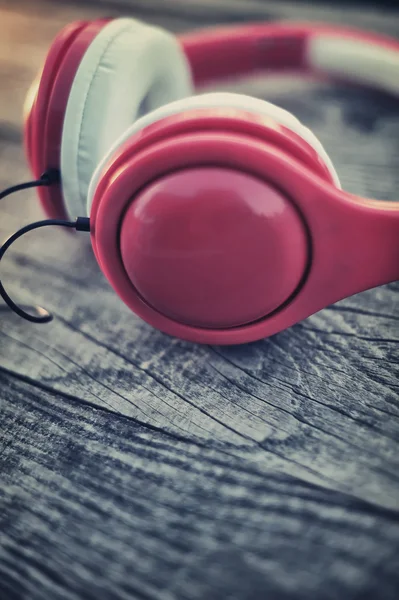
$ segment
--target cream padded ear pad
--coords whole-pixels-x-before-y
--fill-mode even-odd
[[[61,153],[61,166],[63,193],[69,215],[75,217],[84,214],[89,183],[96,166],[116,140],[145,112],[152,111],[161,105],[192,95],[191,73],[185,56],[177,40],[171,33],[129,18],[112,20],[103,28],[89,46],[77,70],[69,97],[64,120]]]
[[[166,117],[191,109],[214,108],[239,109],[269,118],[286,127],[302,137],[316,151],[327,167],[337,187],[341,187],[339,179],[331,160],[320,142],[313,133],[289,112],[267,101],[240,94],[221,92],[217,93],[209,93],[195,96],[185,99],[176,101],[161,107],[151,113],[147,114],[136,121],[119,137],[98,165],[90,183],[87,199],[87,215],[90,216],[90,210],[96,187],[100,178],[102,171],[114,152],[130,137],[149,125]]]

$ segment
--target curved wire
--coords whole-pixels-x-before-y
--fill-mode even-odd
[[[13,193],[26,189],[36,187],[49,186],[56,183],[60,180],[60,176],[59,171],[55,169],[51,169],[42,174],[40,179],[15,185],[5,189],[0,194],[0,200]]]
[[[44,220],[30,224],[22,228],[7,239],[5,243],[0,248],[0,262],[6,252],[14,242],[28,232],[46,226],[59,226],[73,228],[79,231],[90,231],[90,223],[88,218],[80,217],[73,221],[68,221],[56,219]],[[46,323],[51,321],[53,317],[45,308],[34,306],[37,316],[27,312],[20,307],[11,299],[0,280],[0,295],[3,299],[9,308],[21,317],[33,323]]]

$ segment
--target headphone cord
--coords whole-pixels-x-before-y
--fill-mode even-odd
[[[0,248],[0,262],[6,252],[14,242],[28,232],[46,226],[60,226],[69,228],[73,228],[78,231],[90,232],[90,220],[86,217],[79,217],[74,221],[69,221],[54,219],[39,221],[28,225],[22,228],[11,236]],[[17,305],[9,296],[0,280],[0,295],[3,299],[9,308],[21,317],[33,323],[45,323],[50,322],[53,318],[52,314],[43,308],[38,306],[33,307],[38,315],[30,314]]]
[[[74,221],[70,221],[55,219],[43,220],[28,225],[22,228],[12,235],[6,241],[0,248],[0,262],[6,252],[14,242],[28,232],[46,226],[60,226],[69,228],[73,228],[78,231],[90,231],[90,222],[89,218],[83,217],[79,217]],[[46,323],[51,321],[53,317],[47,310],[38,306],[31,307],[36,311],[36,315],[27,312],[16,304],[9,296],[0,279],[0,294],[7,306],[9,308],[21,317],[33,323]],[[48,186],[59,183],[60,181],[60,173],[58,169],[49,169],[41,175],[39,179],[9,187],[0,193],[0,200],[13,193],[30,188]]]
[[[9,187],[4,190],[0,193],[0,201],[4,198],[13,193],[30,188],[36,187],[49,186],[60,182],[60,173],[58,169],[50,169],[43,173],[39,179]]]

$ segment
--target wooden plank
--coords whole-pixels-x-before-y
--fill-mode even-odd
[[[322,598],[329,600],[364,598],[391,600],[397,599],[399,525],[397,511],[382,509],[373,504],[305,482],[301,476],[283,474],[272,466],[259,463],[254,450],[238,456],[234,444],[202,443],[87,406],[69,397],[56,395],[0,372],[2,440],[0,463],[3,476],[3,492],[1,498],[0,588],[5,599],[80,599],[145,600],[245,598],[301,599]]]
[[[22,303],[40,302],[54,312],[57,319],[48,326],[33,326],[0,309],[0,532],[0,599],[118,598],[233,598],[351,598],[396,599],[398,585],[399,515],[399,342],[398,284],[392,284],[346,299],[273,338],[241,347],[224,348],[192,345],[161,334],[134,317],[110,289],[94,260],[88,237],[51,230],[32,234],[20,241],[1,264],[2,281]],[[21,112],[25,92],[58,28],[72,19],[129,11],[176,30],[222,21],[293,15],[301,19],[312,10],[308,3],[236,2],[156,1],[149,2],[57,4],[16,2],[0,3],[0,84],[2,101],[0,105],[0,189],[29,177],[20,142]],[[290,110],[315,131],[331,155],[346,189],[361,195],[396,200],[399,187],[399,119],[397,103],[374,92],[256,79],[227,85],[227,89],[238,90],[271,100]],[[0,238],[42,215],[32,191],[0,201]],[[362,11],[314,7],[313,17],[361,24],[399,35],[399,24],[390,13],[369,9]]]

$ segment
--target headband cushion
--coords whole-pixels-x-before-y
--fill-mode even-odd
[[[61,168],[63,192],[67,210],[70,216],[78,216],[84,214],[89,183],[96,166],[116,140],[125,132],[134,121],[148,111],[152,111],[163,104],[191,95],[192,87],[190,70],[185,56],[177,40],[172,34],[157,27],[149,26],[130,18],[122,18],[111,21],[103,28],[89,46],[77,70],[69,97],[64,121],[61,151]]]
[[[144,128],[166,117],[190,110],[196,110],[204,108],[221,108],[242,110],[269,118],[286,127],[303,138],[318,154],[325,164],[332,177],[335,185],[339,188],[341,187],[339,179],[331,160],[321,143],[312,132],[297,119],[294,115],[282,108],[264,100],[240,94],[224,92],[202,94],[170,103],[159,108],[151,113],[146,114],[131,125],[116,141],[98,165],[91,180],[87,200],[87,215],[89,215],[93,197],[102,172],[111,157],[127,139]]]
[[[312,68],[323,72],[332,77],[354,82],[363,85],[379,88],[389,94],[399,95],[399,56],[398,47],[387,47],[373,39],[363,39],[340,34],[317,33],[317,29],[309,40],[307,48],[307,60]]]

